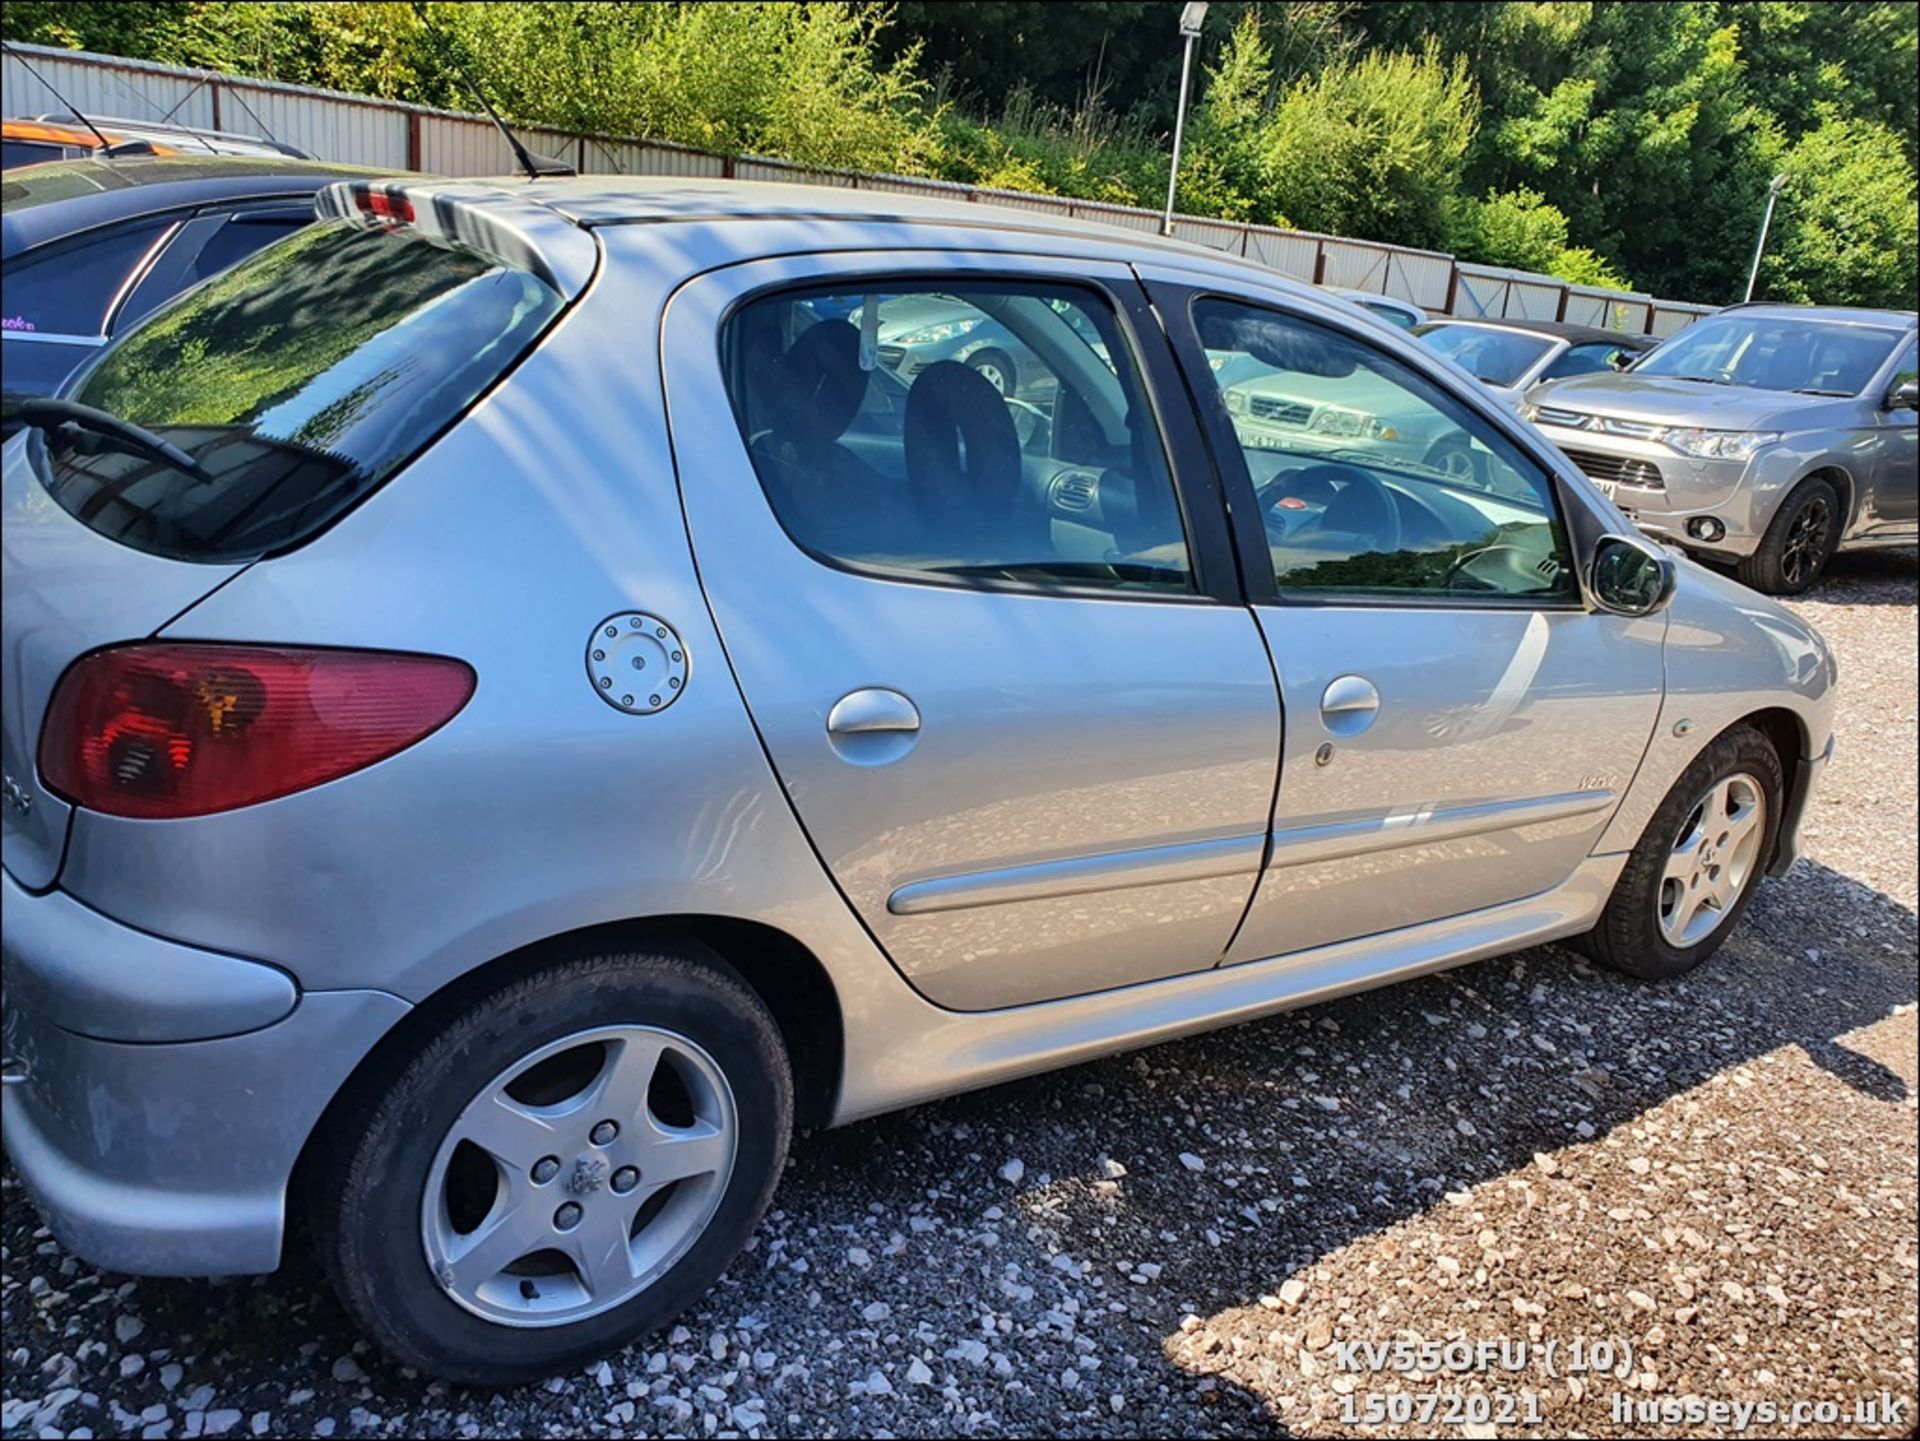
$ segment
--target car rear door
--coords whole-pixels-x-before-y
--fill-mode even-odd
[[[1215,966],[1246,909],[1260,866],[1279,753],[1278,699],[1260,631],[1240,598],[1215,483],[1144,294],[1123,265],[924,250],[797,257],[741,265],[694,280],[672,300],[661,337],[678,474],[698,567],[736,680],[796,813],[842,893],[904,974],[929,999],[957,1010],[1003,1008]],[[1038,361],[1006,399],[961,360],[927,364],[910,379],[901,418],[897,382],[873,403],[883,305],[955,294],[962,304],[942,325],[1011,324]],[[604,233],[609,251],[658,243],[637,227]]]
[[[1660,707],[1665,616],[1633,621],[1583,609],[1552,475],[1438,367],[1320,306],[1305,308],[1288,294],[1212,284],[1172,267],[1139,266],[1193,389],[1231,501],[1249,591],[1279,679],[1287,730],[1266,875],[1227,960],[1253,960],[1417,925],[1550,891],[1588,857],[1636,772]],[[1264,395],[1304,397],[1278,422],[1231,410],[1218,378],[1252,371]],[[1476,462],[1463,473],[1434,467],[1408,439],[1447,424]]]

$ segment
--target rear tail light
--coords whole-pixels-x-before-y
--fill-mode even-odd
[[[139,818],[175,818],[208,814],[266,801],[345,776],[413,745],[450,720],[474,693],[475,673],[458,660],[377,652],[206,644],[153,643],[112,648],[83,657],[64,674],[50,702],[41,737],[39,763],[45,784],[74,804],[112,815]]]
[[[401,193],[376,190],[355,191],[355,206],[361,213],[391,224],[412,223],[415,219],[415,212],[411,200]]]

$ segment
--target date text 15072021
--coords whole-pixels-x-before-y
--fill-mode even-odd
[[[1634,1371],[1633,1349],[1628,1341],[1577,1337],[1566,1340],[1531,1341],[1519,1338],[1440,1341],[1400,1339],[1373,1341],[1343,1341],[1335,1344],[1335,1369],[1342,1372],[1372,1374],[1472,1374],[1498,1371],[1516,1373],[1538,1366],[1550,1377],[1579,1374],[1626,1376]]]

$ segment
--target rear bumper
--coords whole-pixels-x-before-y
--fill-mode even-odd
[[[75,1255],[109,1270],[160,1275],[241,1274],[273,1270],[280,1260],[287,1181],[302,1147],[329,1101],[369,1048],[409,1007],[398,998],[378,991],[296,992],[277,970],[180,946],[120,926],[58,893],[34,896],[6,876],[4,887],[5,1085],[0,1091],[5,1146],[16,1172],[60,1242]],[[191,1034],[191,1016],[232,1018],[232,996],[222,989],[245,975],[240,966],[278,976],[291,994],[266,1024],[210,1039],[150,1039],[154,1033]],[[144,1030],[121,1039],[82,1033],[73,1026]]]
[[[1775,876],[1784,875],[1801,855],[1800,829],[1813,791],[1835,752],[1836,740],[1830,736],[1823,752],[1817,757],[1800,759],[1797,763],[1791,781],[1773,862],[1768,873]]]

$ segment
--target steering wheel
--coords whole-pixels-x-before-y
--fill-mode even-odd
[[[1319,462],[1276,477],[1256,490],[1256,498],[1263,523],[1271,542],[1287,544],[1300,544],[1299,535],[1289,536],[1272,515],[1274,505],[1283,498],[1292,497],[1318,504],[1323,508],[1312,528],[1375,536],[1374,550],[1389,552],[1399,549],[1401,537],[1401,514],[1390,490],[1374,475],[1358,467],[1334,462]],[[1351,513],[1342,514],[1338,525],[1328,528],[1327,519],[1337,506],[1351,506]]]
[[[1526,593],[1538,589],[1540,580],[1553,580],[1555,574],[1543,573],[1536,558],[1521,547],[1508,544],[1494,544],[1466,552],[1452,562],[1443,579],[1444,589],[1478,592]],[[1501,584],[1497,577],[1501,575],[1530,582],[1518,588]]]

